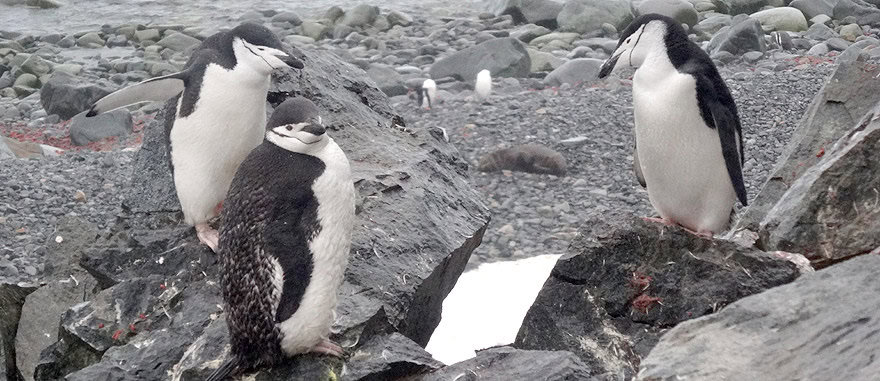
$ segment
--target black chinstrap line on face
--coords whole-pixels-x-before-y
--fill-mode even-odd
[[[243,46],[253,54],[257,56],[267,64],[270,68],[274,69],[274,67],[259,54],[255,52],[246,44],[243,43]]]
[[[315,144],[321,141],[321,139],[319,139],[313,142],[309,143],[302,140],[296,137],[297,136],[283,134],[279,132],[274,129],[269,130],[275,134],[284,138],[292,138],[297,140],[304,144],[309,145]],[[319,135],[314,135],[317,136],[323,136],[323,134]]]
[[[647,26],[643,26],[642,29],[642,33],[639,33],[638,37],[635,43],[630,50],[629,59],[629,63],[630,67],[634,67],[632,64],[632,55],[641,38],[645,31],[646,27]]]

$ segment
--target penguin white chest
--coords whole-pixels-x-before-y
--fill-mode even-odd
[[[281,348],[289,355],[305,352],[322,339],[327,338],[335,315],[334,311],[337,301],[337,293],[342,282],[349,255],[355,208],[355,191],[351,176],[350,166],[344,153],[332,140],[320,156],[326,167],[324,171],[312,184],[312,190],[319,204],[317,214],[321,230],[308,244],[313,257],[313,268],[309,283],[302,297],[300,306],[292,316],[280,324],[282,335]]]
[[[727,225],[735,199],[735,193],[722,155],[720,138],[716,130],[708,127],[702,119],[698,105],[695,78],[675,71],[659,77],[651,72],[638,70],[634,78],[633,93],[636,139],[640,164],[651,203],[661,216],[697,231],[721,232]]]
[[[176,190],[187,223],[194,224],[206,221],[214,215],[214,207],[223,200],[237,168],[251,150],[262,142],[266,120],[266,98],[270,77],[258,78],[238,70],[228,70],[216,65],[209,65],[206,69],[194,111],[186,117],[177,116],[170,135],[171,153]]]

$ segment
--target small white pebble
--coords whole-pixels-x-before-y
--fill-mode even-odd
[[[61,243],[62,243],[64,239],[62,238],[64,237],[60,236],[61,235],[55,237],[55,242],[60,244]]]

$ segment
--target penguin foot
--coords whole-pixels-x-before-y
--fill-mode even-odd
[[[343,357],[343,349],[339,345],[328,339],[324,339],[310,350],[310,351],[314,353],[319,353],[328,355],[336,357]]]
[[[195,226],[197,233],[200,242],[208,246],[212,251],[216,253],[218,249],[219,243],[219,232],[211,227],[206,223],[202,223]]]
[[[709,239],[707,240],[712,240],[714,236],[714,233],[710,231],[706,230],[695,231],[690,229],[683,226],[682,227],[683,229],[689,233],[690,233],[700,238]]]
[[[659,223],[663,224],[667,226],[678,226],[687,232],[701,238],[712,240],[714,236],[713,232],[706,230],[695,231],[690,229],[671,220],[661,218],[651,217],[642,217],[643,220],[647,222]]]

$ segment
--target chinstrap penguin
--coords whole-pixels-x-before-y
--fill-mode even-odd
[[[355,191],[348,161],[343,151],[326,133],[316,106],[304,97],[286,99],[272,114],[266,128],[266,138],[241,164],[230,187],[221,216],[223,222],[220,237],[221,282],[231,346],[230,359],[213,373],[209,380],[222,380],[231,375],[278,363],[286,357],[308,352],[342,356],[342,348],[329,340],[330,327],[349,254],[355,209]]]
[[[489,70],[483,68],[477,75],[475,80],[475,84],[474,89],[479,98],[484,99],[488,97],[491,93],[492,89],[491,74]]]
[[[86,116],[92,116],[118,108],[147,101],[168,101],[166,105],[165,129],[172,173],[178,198],[186,223],[195,226],[200,241],[217,251],[218,232],[208,225],[208,221],[217,215],[232,178],[238,166],[248,153],[262,141],[266,118],[266,100],[272,72],[277,69],[289,67],[302,69],[303,63],[283,50],[280,40],[270,30],[260,25],[245,22],[227,32],[217,33],[204,40],[194,52],[181,72],[150,79],[114,92],[97,101]]]
[[[417,101],[419,106],[427,109],[431,109],[435,100],[437,89],[436,82],[431,79],[426,79],[422,84],[421,88],[417,89]]]
[[[634,108],[636,144],[634,156],[636,174],[641,184],[646,187],[651,204],[659,213],[664,223],[676,223],[702,236],[711,236],[726,229],[736,200],[747,206],[747,199],[742,173],[744,159],[740,120],[731,94],[707,53],[689,39],[680,24],[670,18],[655,14],[647,14],[636,18],[622,33],[616,50],[600,69],[599,78],[604,78],[617,68],[627,66],[635,68],[632,87]]]

